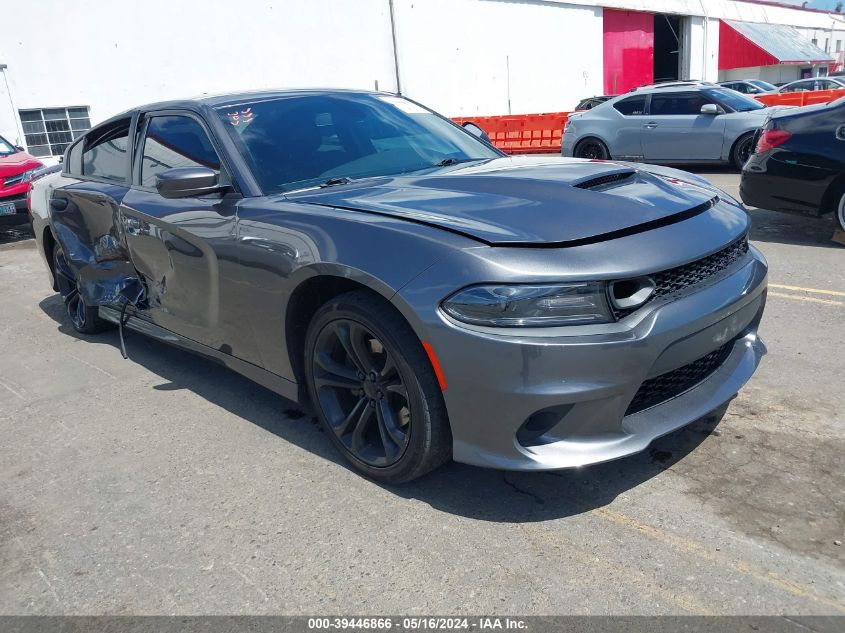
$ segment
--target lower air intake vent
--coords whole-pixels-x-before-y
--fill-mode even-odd
[[[714,373],[725,361],[733,348],[735,341],[729,343],[699,359],[689,364],[643,382],[626,411],[625,415],[631,415],[660,404],[681,394],[693,388]]]

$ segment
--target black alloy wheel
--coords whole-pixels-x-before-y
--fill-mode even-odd
[[[304,368],[310,401],[324,430],[332,442],[359,472],[384,483],[397,484],[416,479],[447,461],[451,456],[452,439],[441,386],[420,340],[404,318],[387,300],[368,290],[346,292],[332,299],[321,307],[312,318],[305,340]]]
[[[575,157],[593,160],[608,160],[610,156],[608,149],[602,141],[593,138],[589,138],[582,141],[576,146]]]
[[[747,134],[739,139],[736,144],[733,152],[732,161],[734,165],[737,169],[741,170],[753,153],[754,149],[754,134]]]
[[[343,445],[355,458],[371,466],[385,467],[396,463],[407,448],[410,436],[411,415],[407,388],[398,371],[395,360],[376,336],[363,324],[347,319],[338,319],[329,323],[321,330],[316,343],[313,374],[320,405],[332,430]]]

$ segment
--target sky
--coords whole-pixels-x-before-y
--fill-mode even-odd
[[[809,0],[808,7],[812,8],[832,10],[836,5],[838,0]],[[803,0],[778,0],[778,1],[790,4],[794,4],[800,6],[803,2]]]

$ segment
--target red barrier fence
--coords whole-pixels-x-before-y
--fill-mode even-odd
[[[758,100],[766,105],[784,105],[803,106],[821,103],[826,103],[837,99],[845,95],[845,89],[840,90],[833,90],[811,91],[784,93],[779,93],[756,96]]]
[[[452,120],[459,124],[470,121],[482,128],[488,135],[495,146],[509,154],[560,153],[563,129],[569,115],[568,111],[553,113],[475,117],[457,117]],[[802,106],[833,101],[845,95],[845,89],[839,90],[814,91],[761,95],[756,98],[766,105],[783,105]]]
[[[496,147],[510,154],[524,154],[560,152],[563,128],[568,117],[568,112],[538,114],[456,118],[452,120],[462,125],[465,121],[471,121],[483,129]]]

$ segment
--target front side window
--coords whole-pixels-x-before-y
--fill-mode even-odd
[[[712,102],[702,93],[679,93],[652,95],[650,113],[653,116],[665,116],[700,115],[702,106]]]
[[[615,103],[613,107],[624,116],[636,116],[645,114],[646,102],[646,95],[640,95],[638,96],[632,96]]]
[[[82,175],[119,182],[125,182],[129,161],[128,152],[130,119],[111,123],[90,132],[85,141],[85,146],[82,156]]]
[[[277,193],[316,186],[334,179],[350,179],[405,174],[427,170],[431,171],[453,163],[487,160],[499,157],[501,153],[463,130],[413,102],[391,95],[338,94],[279,97],[218,108],[219,116],[265,193]]]
[[[179,115],[155,116],[150,119],[146,130],[141,167],[141,186],[155,187],[156,175],[171,168],[200,166],[219,171],[221,167],[220,160],[203,127],[194,118]]]
[[[62,156],[65,151],[72,141],[76,140],[91,128],[89,110],[87,106],[20,110],[19,113],[28,149],[31,154],[38,157],[53,156]]]

